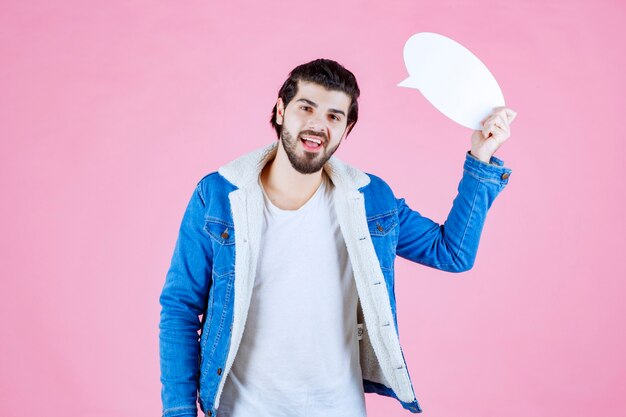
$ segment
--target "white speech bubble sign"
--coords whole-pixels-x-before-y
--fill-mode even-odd
[[[463,126],[476,130],[482,130],[481,121],[491,114],[495,107],[505,106],[503,94],[495,78],[484,64],[469,50],[452,39],[436,33],[422,32],[412,35],[406,42],[404,48],[404,59],[409,77],[396,85],[402,87],[418,89],[433,106],[447,117]]]

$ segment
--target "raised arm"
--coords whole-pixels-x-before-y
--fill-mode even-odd
[[[403,198],[396,200],[399,219],[399,238],[396,250],[397,255],[428,266],[450,272],[463,272],[472,268],[476,257],[481,234],[488,211],[496,197],[506,185],[512,169],[504,167],[503,161],[492,155],[510,136],[510,124],[518,114],[508,107],[495,107],[491,114],[481,121],[482,129],[473,131],[471,138],[471,150],[466,153],[462,178],[458,186],[458,193],[453,201],[453,205],[444,224],[440,225],[410,208]]]
[[[458,186],[458,193],[446,220],[442,226],[407,206],[404,198],[396,199],[399,219],[399,234],[396,254],[406,259],[434,268],[451,272],[463,272],[472,268],[476,257],[480,238],[487,212],[498,194],[507,184],[511,169],[504,167],[503,161],[492,156],[489,164],[476,158],[467,151],[462,177]]]

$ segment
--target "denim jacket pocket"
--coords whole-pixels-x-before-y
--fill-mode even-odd
[[[369,231],[371,236],[385,236],[396,227],[397,223],[397,218],[396,211],[394,210],[388,213],[375,215],[371,216],[367,219]]]
[[[204,229],[211,238],[213,249],[212,272],[215,278],[220,278],[233,272],[235,267],[235,236],[233,224],[219,218],[207,217],[205,221]]]
[[[389,271],[393,269],[395,254],[395,245],[397,241],[397,231],[398,219],[396,210],[392,210],[391,212],[373,215],[367,218],[368,229],[377,255],[380,263],[381,269]]]

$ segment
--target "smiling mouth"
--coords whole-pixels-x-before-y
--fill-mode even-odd
[[[322,143],[324,142],[320,139],[316,137],[310,136],[302,136],[300,139],[304,145],[306,150],[317,150],[321,148],[322,148]]]

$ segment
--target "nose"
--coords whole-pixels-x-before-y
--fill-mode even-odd
[[[326,126],[324,122],[323,118],[317,115],[313,115],[315,116],[310,117],[308,121],[306,126],[306,130],[308,130],[317,134],[326,136]]]

